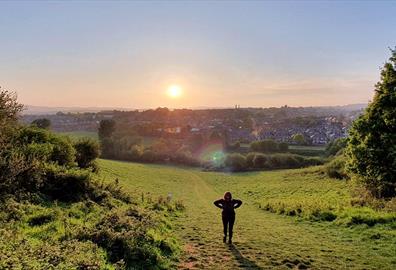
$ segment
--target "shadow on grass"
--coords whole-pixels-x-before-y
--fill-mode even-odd
[[[240,264],[240,268],[245,269],[263,269],[262,267],[258,266],[255,262],[244,257],[238,249],[237,247],[232,244],[230,246],[229,244],[229,249],[235,258],[239,263]]]

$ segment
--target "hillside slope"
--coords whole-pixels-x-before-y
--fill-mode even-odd
[[[100,160],[99,162],[101,169],[100,177],[117,178],[127,190],[138,192],[143,196],[147,193],[165,196],[183,200],[186,206],[186,213],[176,219],[177,233],[184,244],[184,253],[178,266],[181,269],[283,269],[292,268],[307,269],[394,269],[396,265],[396,233],[393,226],[377,225],[370,228],[366,225],[346,226],[335,222],[317,221],[308,221],[301,218],[279,215],[259,209],[259,203],[267,197],[290,196],[295,192],[306,193],[307,197],[313,196],[320,191],[320,197],[343,202],[350,200],[346,182],[328,179],[315,173],[314,169],[261,172],[234,174],[203,172],[193,169]],[[222,243],[222,227],[219,210],[214,207],[213,201],[221,196],[227,190],[231,191],[235,197],[243,200],[244,204],[237,211],[237,218],[235,228],[234,245],[230,246]]]

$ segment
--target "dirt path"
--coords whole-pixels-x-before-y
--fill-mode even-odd
[[[272,220],[267,220],[267,214],[259,210],[249,201],[245,200],[242,210],[238,211],[235,227],[234,245],[223,244],[222,239],[222,226],[220,216],[220,210],[214,207],[212,203],[214,199],[219,198],[219,194],[201,178],[195,174],[191,174],[190,181],[194,196],[187,203],[187,214],[177,222],[179,234],[185,243],[182,261],[179,266],[180,269],[233,269],[237,268],[248,269],[258,269],[271,268],[282,265],[292,267],[308,268],[310,264],[310,259],[297,258],[289,259],[282,257],[282,260],[268,253],[265,249],[273,249],[278,247],[279,235],[276,235],[276,242],[272,242],[266,234],[262,234],[263,229],[270,227],[270,231],[273,231],[273,227],[277,226],[279,230],[285,229],[278,224],[274,224]],[[268,248],[263,248],[264,244]]]
[[[190,185],[186,188],[191,191],[191,198],[186,201],[187,210],[185,216],[177,220],[177,231],[184,244],[184,252],[178,269],[288,269],[292,268],[299,269],[349,269],[350,260],[346,254],[359,253],[359,248],[349,239],[341,239],[336,233],[332,234],[331,231],[321,231],[321,228],[315,227],[310,224],[301,224],[289,218],[269,213],[259,209],[249,198],[243,198],[244,204],[237,212],[237,217],[235,228],[234,244],[230,245],[222,243],[222,227],[220,215],[220,211],[211,203],[221,196],[215,189],[197,174],[191,173],[189,177]],[[361,269],[370,267],[365,266],[363,257]],[[344,245],[340,253],[339,245]],[[357,262],[353,262],[355,268]]]

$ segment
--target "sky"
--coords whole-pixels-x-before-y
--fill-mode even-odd
[[[48,106],[114,107],[143,109],[160,107],[179,108],[218,107],[231,107],[238,103],[241,107],[302,106],[342,105],[368,102],[372,98],[374,85],[379,79],[380,68],[390,56],[389,47],[396,47],[396,2],[390,1],[325,1],[321,2],[287,1],[273,2],[267,1],[178,1],[144,2],[112,1],[0,1],[0,84],[3,88],[17,92],[19,101],[27,105]],[[175,98],[166,94],[169,85],[179,85],[183,94]]]

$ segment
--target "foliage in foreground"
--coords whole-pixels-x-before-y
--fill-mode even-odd
[[[381,80],[376,84],[374,98],[367,108],[364,114],[357,119],[350,130],[348,145],[346,152],[348,159],[348,167],[349,171],[356,175],[356,179],[365,186],[368,191],[373,195],[377,197],[391,197],[396,196],[396,50],[393,50],[391,58],[384,66],[381,72]]]
[[[49,131],[35,126],[29,127],[19,126],[17,122],[18,114],[22,108],[16,101],[16,96],[1,90],[0,97],[0,269],[112,269],[116,268],[127,269],[157,269],[168,268],[179,247],[170,234],[170,226],[164,216],[180,209],[180,202],[175,206],[168,201],[162,201],[155,203],[147,203],[143,202],[139,205],[118,186],[118,181],[108,184],[95,182],[91,176],[96,169],[94,161],[98,155],[98,146],[94,141],[82,140],[74,144],[66,137],[57,136]]]
[[[112,269],[116,266],[120,269],[158,269],[169,268],[179,249],[176,241],[172,236],[170,223],[163,217],[177,211],[173,203],[163,201],[163,210],[154,210],[154,203],[148,202],[139,205],[126,203],[121,200],[115,199],[106,186],[103,191],[98,202],[88,200],[72,203],[64,204],[48,201],[40,203],[17,202],[11,199],[3,204],[0,214],[0,269],[13,269],[21,268],[38,269],[46,269],[50,268],[63,269]]]

